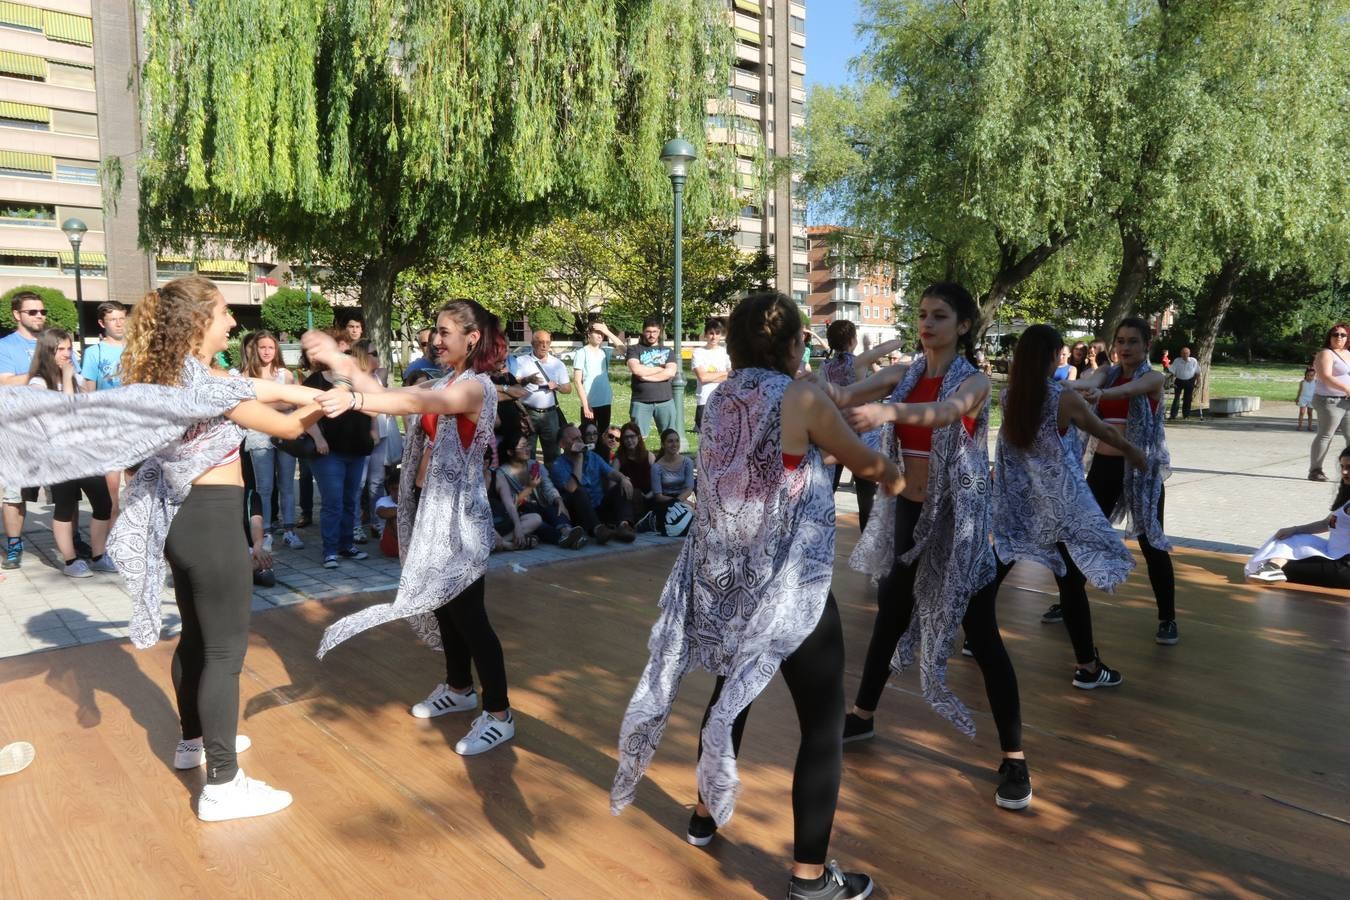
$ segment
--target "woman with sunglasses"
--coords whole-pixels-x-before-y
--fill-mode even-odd
[[[1338,323],[1329,330],[1324,347],[1316,355],[1313,362],[1316,378],[1313,406],[1317,413],[1317,433],[1312,444],[1308,479],[1312,481],[1326,481],[1327,477],[1323,471],[1323,463],[1330,446],[1333,432],[1340,431],[1350,448],[1350,341],[1346,338],[1350,331],[1345,323]]]

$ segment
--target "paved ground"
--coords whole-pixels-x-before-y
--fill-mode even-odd
[[[1168,429],[1175,473],[1167,484],[1165,527],[1175,541],[1188,546],[1238,553],[1250,552],[1279,526],[1309,521],[1325,513],[1334,493],[1334,485],[1306,482],[1310,434],[1294,432],[1294,405],[1271,403],[1259,416],[1178,424]],[[0,588],[0,657],[125,637],[130,604],[117,575],[103,575],[77,580],[65,578],[55,567],[56,555],[49,528],[50,506],[30,504],[26,540],[28,548],[21,570],[5,572]],[[366,547],[373,555],[368,561],[344,562],[337,570],[322,569],[317,526],[300,532],[308,545],[302,550],[275,548],[277,587],[255,589],[254,610],[261,611],[313,599],[327,599],[359,592],[390,590],[398,583],[397,561],[382,558],[373,542]],[[569,551],[547,546],[529,552],[493,554],[490,568],[535,567],[582,554],[594,558],[598,566],[620,565],[615,556],[629,549],[671,540],[643,534],[637,544]],[[856,511],[852,493],[845,486],[838,496],[840,513]],[[165,592],[164,622],[171,627],[178,623],[170,592]],[[1341,449],[1334,445],[1326,464],[1327,473],[1336,472],[1335,455]]]

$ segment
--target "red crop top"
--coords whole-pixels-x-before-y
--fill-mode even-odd
[[[1128,414],[1129,404],[1132,398],[1128,397],[1102,398],[1098,404],[1098,414],[1107,424],[1125,424]],[[1120,378],[1107,388],[1113,388],[1126,383],[1131,379],[1123,374]],[[1150,395],[1149,400],[1151,410],[1156,413],[1158,405],[1157,397]]]
[[[931,427],[897,424],[895,428],[903,456],[926,458],[930,455],[933,429]],[[908,403],[918,403],[933,402],[937,400],[943,378],[939,376],[920,379],[903,402]],[[962,416],[962,422],[969,435],[973,436],[975,428],[975,420],[968,416]]]
[[[465,416],[456,416],[455,419],[462,448],[467,449],[471,444],[476,432],[476,423],[471,421]],[[421,425],[429,440],[434,442],[437,432],[439,415],[428,413],[421,416]]]

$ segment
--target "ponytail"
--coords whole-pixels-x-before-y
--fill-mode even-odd
[[[1037,324],[1026,329],[1018,339],[1009,375],[1001,433],[1011,446],[1024,450],[1032,446],[1040,423],[1040,415],[1048,389],[1047,381],[1063,343],[1059,332],[1049,325]]]
[[[507,342],[498,317],[476,301],[469,299],[458,299],[444,305],[438,314],[448,314],[466,331],[477,331],[480,337],[466,357],[466,366],[481,374],[492,374],[498,370],[507,354]]]

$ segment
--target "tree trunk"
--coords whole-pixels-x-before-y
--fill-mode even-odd
[[[1235,284],[1244,267],[1243,261],[1236,257],[1230,257],[1225,261],[1205,292],[1197,301],[1196,356],[1199,363],[1198,382],[1196,386],[1197,404],[1202,408],[1207,408],[1209,403],[1208,377],[1216,341],[1222,322],[1232,303]]]
[[[1133,227],[1120,221],[1119,227],[1122,247],[1121,260],[1116,285],[1109,305],[1102,322],[1101,329],[1097,335],[1098,339],[1109,342],[1119,322],[1132,312],[1136,298],[1146,284],[1149,273],[1149,255],[1141,234]]]
[[[1018,246],[1000,241],[1000,264],[989,288],[979,301],[980,320],[976,325],[977,344],[996,319],[998,311],[1010,291],[1029,277],[1055,253],[1070,241],[1072,236],[1066,233],[1051,234],[1048,240],[1022,254]]]
[[[362,270],[360,278],[360,304],[362,309],[366,336],[371,342],[381,361],[387,365],[393,362],[390,354],[393,292],[397,276],[403,267],[393,260],[379,256],[368,261]]]

